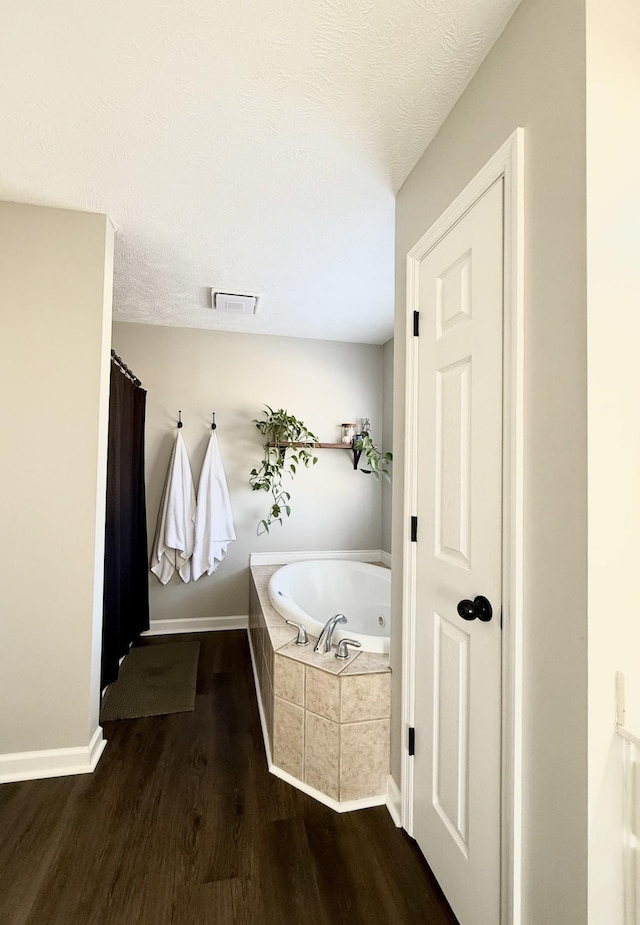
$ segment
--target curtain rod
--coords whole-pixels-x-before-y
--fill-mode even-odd
[[[142,385],[141,381],[116,353],[114,349],[111,349],[111,358],[126,376],[130,378],[138,388]]]

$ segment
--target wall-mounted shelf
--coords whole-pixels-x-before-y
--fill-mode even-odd
[[[277,446],[282,454],[289,447],[303,447],[315,449],[340,449],[352,451],[354,463],[353,469],[357,470],[362,450],[355,450],[352,444],[318,442],[320,443],[300,442],[289,442],[291,443],[278,444],[272,443],[268,444],[273,447]]]

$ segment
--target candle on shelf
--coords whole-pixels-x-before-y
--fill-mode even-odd
[[[349,446],[352,442],[355,435],[355,431],[356,427],[355,423],[344,423],[341,425],[342,429],[342,443]]]

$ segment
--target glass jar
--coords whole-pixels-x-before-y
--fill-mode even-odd
[[[349,446],[352,442],[355,435],[356,425],[355,423],[344,423],[341,425],[342,429],[342,443]]]

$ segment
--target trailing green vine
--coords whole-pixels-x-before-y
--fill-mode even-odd
[[[283,488],[283,480],[285,475],[293,478],[300,466],[307,468],[317,463],[317,458],[312,450],[313,444],[319,442],[317,436],[307,428],[303,422],[283,409],[274,410],[267,404],[263,413],[265,419],[254,419],[255,426],[266,439],[263,445],[264,455],[260,466],[251,470],[249,481],[253,491],[265,491],[271,495],[270,509],[267,516],[258,523],[257,534],[269,533],[270,527],[276,522],[283,524],[283,517],[291,515],[290,493]]]
[[[374,444],[369,434],[363,433],[354,443],[354,450],[360,451],[364,454],[368,468],[359,470],[366,474],[371,474],[375,479],[379,481],[381,477],[388,482],[391,483],[391,465],[393,458],[392,452],[381,452]]]

